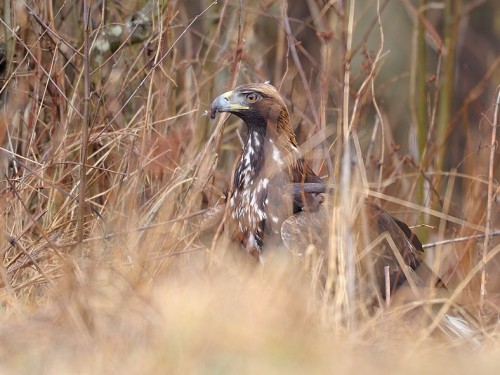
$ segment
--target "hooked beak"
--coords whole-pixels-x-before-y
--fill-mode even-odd
[[[241,110],[245,110],[249,109],[248,105],[242,104],[242,98],[236,93],[229,91],[217,97],[213,102],[211,106],[210,113],[210,118],[213,119],[215,118],[217,113],[222,112],[237,112]]]

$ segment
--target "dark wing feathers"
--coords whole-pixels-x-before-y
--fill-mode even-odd
[[[405,223],[398,219],[394,217],[392,217],[392,218],[403,232],[416,249],[421,253],[423,253],[424,252],[423,247],[419,239],[411,230],[406,223]]]

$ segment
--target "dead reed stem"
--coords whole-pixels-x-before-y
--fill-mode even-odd
[[[488,249],[490,245],[491,237],[491,227],[492,225],[491,220],[493,200],[498,191],[495,191],[494,182],[494,175],[495,153],[498,147],[497,136],[497,127],[500,125],[498,121],[498,113],[500,105],[500,87],[498,87],[493,120],[491,127],[491,137],[489,161],[488,173],[487,204],[486,210],[485,233],[481,256],[483,265],[481,272],[480,297],[480,305],[481,311],[484,307],[484,302],[486,297],[487,291],[486,287],[487,281],[486,267],[488,255]]]
[[[84,237],[85,222],[86,202],[87,176],[88,142],[90,123],[90,73],[89,68],[90,46],[89,40],[90,28],[90,0],[84,0],[83,15],[83,23],[84,27],[83,34],[84,43],[83,64],[83,82],[84,86],[83,111],[83,117],[81,129],[80,162],[79,200],[79,211],[77,225],[77,243],[81,244]]]

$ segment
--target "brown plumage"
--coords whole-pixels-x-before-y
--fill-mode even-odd
[[[245,122],[248,131],[243,151],[234,174],[232,190],[229,205],[230,222],[235,240],[240,241],[247,252],[257,257],[261,254],[265,237],[272,238],[279,236],[282,222],[291,215],[300,211],[316,209],[322,198],[317,193],[297,194],[283,194],[290,182],[321,182],[320,178],[313,172],[301,156],[295,136],[289,124],[289,115],[286,105],[275,88],[268,84],[246,84],[238,87],[234,90],[221,95],[214,100],[211,109],[212,119],[219,112],[229,112],[238,116]]]
[[[289,249],[299,248],[303,251],[308,243],[314,243],[324,255],[328,257],[328,235],[330,215],[322,196],[326,191],[326,183],[312,171],[300,153],[296,139],[291,127],[287,107],[276,89],[266,83],[242,85],[216,98],[211,106],[210,115],[212,119],[220,112],[229,112],[241,118],[245,123],[248,131],[243,151],[234,172],[232,191],[228,203],[229,219],[226,228],[248,253],[259,258],[265,245],[273,244],[279,239]],[[377,295],[386,298],[386,289],[389,285],[392,296],[398,288],[397,297],[405,298],[407,288],[400,287],[408,281],[415,288],[434,293],[434,287],[445,287],[441,281],[422,260],[423,247],[419,240],[406,224],[392,216],[370,201],[364,199],[358,206],[352,229],[358,254],[359,267],[364,268]],[[446,314],[441,329],[448,337],[465,339],[473,346],[478,346],[477,330],[473,321],[459,313],[454,315]],[[390,281],[387,286],[385,269],[389,271]]]
[[[249,254],[259,257],[265,244],[278,238],[282,239],[285,245],[290,248],[314,238],[318,245],[328,230],[328,215],[322,205],[323,198],[320,192],[325,192],[326,183],[314,173],[301,155],[295,136],[291,127],[287,107],[278,92],[272,85],[265,83],[242,85],[216,98],[211,107],[210,117],[214,119],[218,112],[229,112],[241,118],[245,123],[248,131],[243,152],[234,173],[234,181],[229,202],[229,226],[235,240],[240,242]],[[361,221],[366,220],[368,227],[368,234],[358,235],[372,241],[382,233],[388,233],[393,240],[405,263],[427,282],[434,275],[421,259],[422,245],[406,224],[394,218],[374,204],[368,201],[364,205],[356,224],[358,228],[366,228]],[[389,266],[392,292],[404,282],[405,276],[400,264],[387,243],[383,243],[373,252],[371,263],[377,283],[384,295],[384,267]],[[309,190],[300,189],[305,182]],[[299,186],[298,189],[290,190],[290,185]],[[321,246],[326,246],[325,240]]]

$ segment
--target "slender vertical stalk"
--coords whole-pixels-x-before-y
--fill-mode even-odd
[[[86,174],[87,170],[86,165],[87,161],[88,133],[88,129],[90,125],[89,107],[90,97],[89,56],[90,50],[89,40],[90,26],[90,0],[84,0],[83,14],[84,30],[83,40],[84,42],[83,65],[84,95],[83,103],[84,105],[82,131],[81,135],[80,172],[79,201],[79,211],[77,227],[77,242],[81,243],[83,238],[85,219],[85,212]]]
[[[421,17],[418,17],[416,26],[417,32],[416,53],[417,55],[416,59],[415,88],[415,113],[417,124],[418,152],[419,150],[420,163],[426,163],[422,159],[427,142],[428,132],[428,119],[427,96],[426,76],[427,70],[427,56],[424,24],[421,19]],[[419,0],[419,14],[424,11],[428,0]]]
[[[444,50],[445,54],[444,71],[441,88],[439,94],[439,112],[437,122],[437,143],[438,147],[437,152],[437,162],[436,166],[437,170],[442,170],[445,162],[444,158],[447,154],[447,147],[445,143],[451,116],[453,104],[455,70],[457,35],[458,14],[459,1],[455,0],[446,0],[444,14]]]
[[[498,112],[500,105],[500,86],[497,90],[497,97],[492,128],[490,148],[490,155],[488,175],[488,195],[486,213],[485,233],[482,252],[481,256],[482,264],[480,288],[480,308],[483,309],[486,295],[486,283],[487,279],[486,270],[486,265],[488,254],[488,248],[490,244],[491,236],[491,214],[494,195],[494,168],[495,152],[498,146],[497,139],[497,128],[499,125]]]
[[[423,20],[424,14],[428,0],[419,0],[418,17],[416,20],[416,57],[414,60],[414,88],[414,98],[413,102],[414,108],[414,121],[416,121],[417,143],[420,168],[426,172],[430,164],[424,159],[429,159],[426,154],[429,133],[429,121],[427,99],[427,43],[425,37],[425,26]],[[416,191],[418,203],[426,206],[426,188],[427,182],[424,178],[420,178]],[[427,231],[421,230],[417,230],[418,236],[424,241],[428,236]],[[423,219],[427,222],[429,218],[428,216]]]
[[[350,138],[351,131],[349,117],[350,79],[352,40],[354,24],[354,19],[355,1],[351,0],[349,4],[347,30],[346,28],[345,51],[343,89],[342,117],[343,129],[343,148],[342,163],[340,183],[341,206],[344,214],[349,218],[351,191],[351,162],[352,158]],[[339,243],[339,249],[343,249],[345,253],[346,284],[347,300],[346,312],[352,329],[355,325],[354,313],[353,315],[355,300],[355,284],[356,272],[354,246],[354,241],[349,223],[345,223],[345,232],[344,243]],[[356,115],[352,114],[353,118]]]

